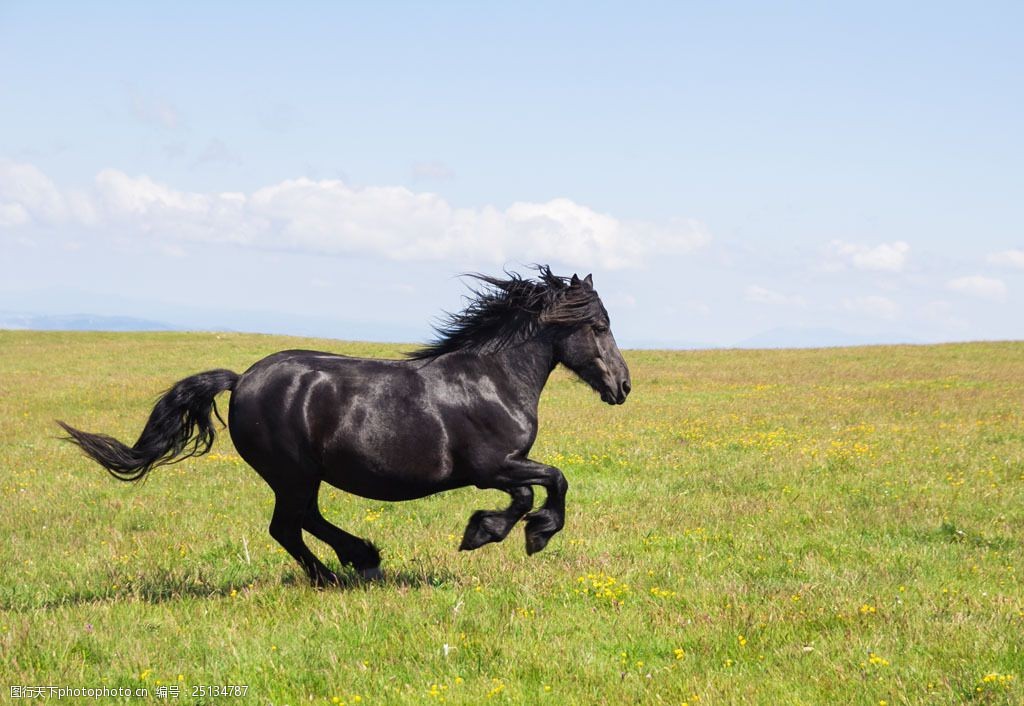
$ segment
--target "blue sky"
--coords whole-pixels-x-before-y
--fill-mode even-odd
[[[459,308],[462,289],[455,273],[549,261],[558,272],[592,272],[623,345],[732,345],[780,328],[802,343],[844,340],[931,341],[1024,338],[1024,137],[1024,49],[1019,39],[1024,7],[1018,3],[806,3],[288,4],[145,3],[140,5],[0,2],[0,313],[135,315],[177,325],[406,340],[423,339],[440,310]]]

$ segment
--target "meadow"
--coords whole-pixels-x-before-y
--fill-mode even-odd
[[[1024,342],[774,351],[626,351],[635,389],[625,406],[611,408],[562,370],[553,375],[541,403],[541,430],[532,456],[563,468],[570,483],[566,527],[542,553],[527,558],[520,527],[504,542],[469,553],[456,550],[472,510],[505,506],[503,493],[466,489],[412,502],[385,505],[326,489],[320,494],[326,518],[382,547],[386,581],[316,591],[267,533],[273,495],[235,453],[225,429],[210,455],[156,470],[142,485],[117,482],[59,438],[53,419],[134,441],[158,393],[186,375],[216,366],[242,371],[268,352],[303,346],[355,355],[397,356],[401,346],[233,334],[121,334],[0,331],[0,688],[6,701],[11,685],[149,689],[150,698],[81,699],[86,703],[426,704],[864,704],[1020,704],[1024,694]],[[214,695],[224,685],[247,686],[245,697]],[[333,568],[333,552],[309,537],[310,546]]]

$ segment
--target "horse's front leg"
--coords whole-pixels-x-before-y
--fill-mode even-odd
[[[554,467],[536,464],[546,469],[545,481],[540,483],[546,488],[547,497],[542,507],[526,516],[525,538],[527,555],[531,555],[544,549],[551,537],[564,527],[565,519],[565,500],[568,487],[568,483],[561,471]]]
[[[557,468],[525,458],[510,458],[504,462],[498,472],[492,476],[475,484],[482,488],[499,488],[511,493],[513,488],[528,488],[534,485],[543,486],[547,492],[546,501],[540,509],[526,515],[526,549],[528,554],[533,554],[543,549],[553,535],[564,527],[565,498],[568,484],[562,472]],[[506,535],[511,526],[505,528]]]
[[[459,550],[472,550],[491,542],[500,542],[506,537],[513,527],[533,506],[533,489],[529,486],[514,486],[509,488],[502,488],[513,498],[506,510],[496,511],[479,510],[473,513],[468,523]]]

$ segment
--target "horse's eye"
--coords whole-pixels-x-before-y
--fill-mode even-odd
[[[596,333],[603,333],[608,332],[609,328],[603,325],[596,324],[592,326],[592,330]]]

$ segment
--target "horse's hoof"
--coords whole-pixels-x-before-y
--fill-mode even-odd
[[[357,570],[361,580],[369,582],[383,581],[384,575],[379,566],[369,568]]]
[[[476,549],[487,543],[487,540],[480,537],[479,533],[472,533],[468,530],[467,530],[459,546],[459,551],[468,551]]]
[[[473,514],[468,523],[461,543],[459,547],[460,551],[467,551],[476,549],[488,543],[501,541],[506,535],[501,531],[505,528],[496,517],[485,511],[478,511]]]
[[[527,533],[526,536],[526,551],[528,555],[532,555],[544,549],[548,543],[552,535],[538,533],[532,534]]]
[[[315,589],[322,590],[331,587],[336,587],[341,585],[341,580],[339,576],[333,572],[329,574],[318,576],[312,580],[312,585]]]
[[[553,521],[548,511],[540,510],[527,516],[527,520],[525,529],[526,549],[528,555],[534,554],[545,548],[551,538],[561,527]]]

